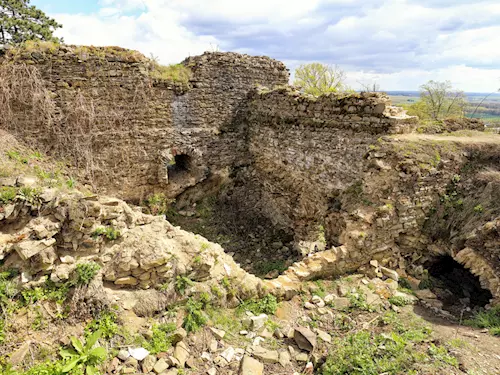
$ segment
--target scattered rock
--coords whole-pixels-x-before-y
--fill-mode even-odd
[[[264,367],[262,363],[255,359],[249,356],[244,356],[241,362],[238,375],[263,375]]]
[[[153,368],[153,369],[156,374],[160,374],[165,371],[170,367],[164,358],[160,358],[156,363]]]
[[[210,368],[207,372],[208,375],[216,375],[217,373],[217,372],[216,368]]]
[[[184,342],[180,342],[175,346],[174,353],[174,358],[176,358],[179,362],[179,364],[181,368],[185,366],[186,361],[189,356],[189,351],[185,343]]]
[[[319,338],[323,341],[327,343],[331,343],[332,340],[331,335],[319,329],[316,329],[316,332]]]
[[[293,337],[297,345],[300,349],[305,350],[309,352],[313,351],[316,346],[316,335],[309,329],[305,327],[300,327],[295,329]]]
[[[383,275],[397,282],[398,280],[399,282],[399,276],[397,272],[388,268],[384,267],[380,267],[380,269]]]
[[[318,307],[323,308],[321,307],[325,307],[325,303],[323,299],[320,297],[316,295],[314,295],[311,300],[312,303]]]
[[[309,357],[307,353],[298,353],[295,357],[296,361],[299,362],[308,362]]]
[[[336,309],[342,310],[347,308],[351,306],[351,302],[349,298],[344,297],[340,297],[334,300],[334,305]]]
[[[218,347],[218,345],[217,340],[213,339],[212,339],[210,343],[210,347],[209,348],[210,352],[214,353],[215,352],[217,351]]]
[[[235,349],[232,347],[228,347],[227,349],[223,351],[220,355],[221,356],[229,363],[233,360],[235,353]]]
[[[148,355],[142,362],[141,366],[144,373],[148,373],[152,371],[157,361],[155,356],[152,355]]]
[[[418,290],[415,292],[416,296],[420,299],[425,299],[427,300],[436,299],[437,297],[431,290],[427,289],[422,289],[424,290]]]
[[[262,328],[266,322],[268,318],[269,317],[265,314],[260,314],[262,315],[249,317],[250,318],[246,321],[249,323],[249,327],[252,331],[256,331]]]
[[[128,351],[124,350],[120,350],[118,353],[117,358],[118,358],[123,361],[125,361],[130,357],[130,353]]]
[[[149,355],[149,351],[144,348],[129,348],[129,350],[128,350],[131,357],[138,361],[142,361],[143,360]]]
[[[175,345],[180,342],[185,338],[187,337],[187,332],[181,327],[182,328],[178,328],[171,334],[170,338],[172,345]]]
[[[20,348],[13,353],[12,353],[10,357],[9,362],[12,366],[16,366],[23,362],[26,356],[29,352],[31,341],[26,341],[26,342],[22,344]]]
[[[265,363],[278,363],[279,361],[279,353],[275,350],[269,350],[259,346],[253,349],[253,356],[258,359]]]
[[[304,304],[304,308],[309,310],[313,310],[316,309],[316,306],[313,304],[309,302],[307,302]]]
[[[210,329],[213,334],[218,340],[222,340],[226,334],[226,332],[222,330],[215,328],[211,327]]]
[[[291,357],[288,351],[283,351],[279,353],[279,363],[284,367],[288,366],[289,365],[291,361]]]

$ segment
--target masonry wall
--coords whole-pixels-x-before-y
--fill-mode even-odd
[[[296,240],[307,247],[322,246],[318,241],[326,213],[340,193],[359,181],[366,164],[365,156],[372,145],[376,144],[378,138],[384,135],[411,131],[417,119],[406,116],[397,117],[386,115],[390,100],[386,95],[375,93],[356,94],[347,96],[333,95],[313,98],[290,89],[279,89],[270,92],[265,90],[255,92],[250,99],[247,120],[249,147],[253,160],[251,169],[245,172],[249,188],[259,197],[251,203],[258,206],[265,216],[271,217],[277,225],[293,228]]]
[[[152,191],[160,190],[172,197],[218,173],[244,157],[240,155],[245,149],[243,139],[230,130],[232,120],[246,98],[247,93],[256,85],[274,86],[288,82],[288,72],[283,64],[266,57],[258,57],[229,53],[209,53],[184,61],[194,73],[190,82],[183,84],[151,78],[152,62],[137,52],[113,47],[102,48],[65,46],[51,46],[32,50],[9,51],[1,63],[17,67],[31,91],[32,82],[26,76],[41,77],[44,89],[48,90],[48,99],[43,104],[49,115],[40,117],[40,108],[34,108],[35,104],[12,102],[13,113],[9,120],[0,119],[0,127],[15,134],[37,149],[67,160],[78,169],[86,171],[85,176],[78,176],[104,191],[131,200],[139,200]],[[186,154],[190,159],[190,173],[178,174],[175,181],[168,178],[167,165],[172,165],[175,155]]]

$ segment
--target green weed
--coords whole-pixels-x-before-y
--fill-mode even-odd
[[[118,333],[117,317],[115,313],[106,309],[105,311],[101,312],[98,317],[94,319],[89,323],[85,329],[86,336],[89,336],[93,333],[97,331],[102,331],[102,337],[106,339],[110,339]]]
[[[10,202],[14,201],[17,195],[17,189],[13,187],[9,187],[3,186],[4,187],[0,187],[0,203],[5,204],[12,203]]]
[[[88,285],[94,278],[100,269],[101,268],[97,263],[93,262],[87,263],[79,263],[76,267],[75,271],[77,276],[76,283],[78,285]]]
[[[276,297],[270,294],[269,294],[260,299],[255,298],[242,302],[238,307],[238,311],[242,313],[246,311],[249,311],[256,315],[263,314],[263,313],[269,315],[274,315],[278,307],[278,303]]]
[[[187,277],[185,276],[178,275],[176,278],[175,285],[175,290],[176,290],[178,294],[183,295],[185,294],[186,290],[190,287],[194,285],[193,281]]]
[[[175,331],[176,327],[175,323],[168,323],[164,324],[159,324],[153,325],[152,330],[153,334],[151,339],[147,341],[146,348],[148,350],[153,354],[157,354],[163,352],[167,352],[172,345],[171,333]]]
[[[490,333],[496,336],[500,336],[500,305],[498,305],[488,310],[482,310],[475,314],[472,318],[465,321],[465,324],[473,327],[480,328],[485,329],[483,328],[489,329]]]
[[[111,241],[118,239],[121,235],[120,231],[111,227],[99,227],[94,230],[91,235],[94,239],[96,239],[101,236],[105,237],[106,238]]]
[[[190,298],[187,303],[185,307],[185,311],[186,315],[184,319],[183,326],[187,332],[194,332],[201,328],[208,321],[202,310],[203,306],[202,302],[198,301],[194,299]]]

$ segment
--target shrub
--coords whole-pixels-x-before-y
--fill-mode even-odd
[[[465,324],[473,327],[485,329],[489,329],[490,333],[496,336],[500,336],[500,305],[498,305],[488,310],[482,310],[475,314],[472,318],[465,321]]]
[[[100,269],[101,268],[97,263],[93,262],[87,263],[81,263],[77,265],[75,271],[77,276],[76,283],[78,285],[88,285],[94,278]]]
[[[205,324],[206,324],[207,320],[206,316],[203,314],[202,310],[203,306],[202,302],[193,299],[189,299],[185,307],[186,315],[184,319],[183,326],[187,332],[195,332]]]
[[[242,302],[237,309],[241,312],[249,311],[256,315],[263,314],[274,315],[277,309],[278,303],[276,297],[270,294],[269,294],[260,299],[255,298]]]
[[[162,193],[159,193],[151,195],[145,199],[143,203],[147,208],[150,214],[155,215],[166,215],[169,210],[170,205],[173,201],[169,199]]]
[[[99,237],[100,236],[102,236],[106,238],[111,241],[118,239],[121,235],[120,231],[115,229],[111,227],[99,227],[92,232],[91,236],[95,239]]]
[[[165,324],[161,324],[153,325],[152,330],[153,332],[152,337],[145,346],[152,354],[157,354],[161,352],[166,352],[172,345],[171,333],[175,331],[176,327],[175,323],[169,323]]]
[[[474,207],[474,212],[477,213],[482,213],[484,210],[483,206],[480,204]]]
[[[408,305],[410,302],[409,300],[402,296],[394,296],[392,297],[391,297],[387,300],[393,305],[398,306],[400,307]]]
[[[417,365],[423,362],[428,362],[435,366],[440,366],[439,361],[456,366],[456,359],[449,354],[444,347],[429,347],[429,353],[419,351],[419,346],[429,338],[429,332],[424,330],[414,330],[410,329],[402,333],[386,333],[377,335],[366,331],[359,332],[337,339],[335,343],[336,350],[332,351],[319,373],[323,375],[339,375],[343,374],[360,375],[375,375],[384,373],[391,374],[403,374],[416,373]],[[432,358],[438,362],[432,363]]]
[[[192,280],[185,276],[178,275],[176,278],[175,285],[175,290],[176,290],[178,294],[183,295],[185,294],[186,290],[194,284]]]
[[[85,329],[86,337],[97,331],[102,331],[102,338],[108,339],[116,335],[118,331],[117,317],[114,312],[105,310],[96,318],[91,321]]]

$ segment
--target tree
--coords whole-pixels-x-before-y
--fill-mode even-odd
[[[302,64],[296,69],[294,85],[302,88],[307,93],[314,95],[319,95],[331,92],[336,92],[347,91],[348,88],[345,84],[346,74],[342,69],[335,65],[329,65],[318,63]]]
[[[54,31],[62,26],[34,6],[29,6],[30,0],[0,0],[0,44],[15,44],[24,42],[28,40],[38,40],[59,42],[60,40],[52,35]]]
[[[422,103],[416,103],[419,108],[427,113],[432,120],[438,120],[449,117],[464,117],[467,101],[465,95],[462,91],[452,89],[451,81],[439,82],[431,80],[420,87],[420,100]]]

